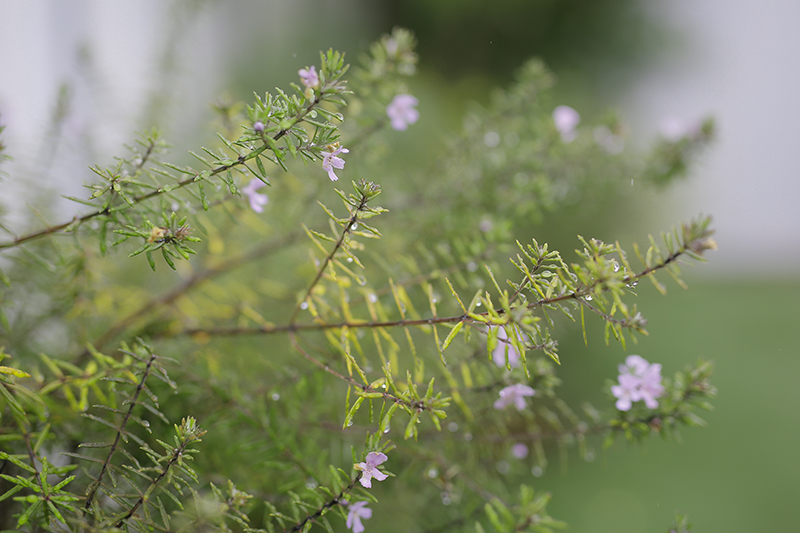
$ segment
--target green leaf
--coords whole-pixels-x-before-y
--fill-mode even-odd
[[[453,340],[463,327],[464,323],[463,321],[457,323],[452,329],[443,342],[441,350],[443,351],[447,349]]]
[[[8,374],[13,375],[20,378],[26,378],[31,377],[31,375],[23,371],[16,369],[4,366],[0,366],[0,374]]]
[[[360,407],[364,400],[364,396],[359,396],[355,401],[353,405],[348,412],[345,418],[343,425],[343,429],[345,429],[352,425],[353,418]]]

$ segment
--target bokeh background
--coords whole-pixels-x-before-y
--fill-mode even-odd
[[[160,125],[179,153],[207,142],[212,113],[209,104],[225,92],[240,100],[295,80],[297,68],[317,62],[319,49],[344,49],[353,61],[371,41],[398,24],[413,30],[419,39],[420,71],[408,86],[419,99],[422,118],[412,129],[415,147],[459,129],[461,117],[471,102],[487,103],[492,87],[508,84],[516,67],[532,55],[542,57],[558,76],[557,97],[590,121],[614,107],[631,132],[628,149],[636,149],[672,120],[687,123],[710,114],[718,121],[718,140],[685,180],[661,191],[642,190],[631,205],[608,205],[608,220],[564,220],[530,227],[531,235],[571,250],[575,233],[628,243],[702,212],[715,215],[719,251],[710,255],[710,263],[686,272],[690,291],[672,285],[666,298],[643,286],[640,307],[650,320],[650,336],[624,351],[619,345],[602,346],[602,331],[588,331],[594,339],[586,349],[578,336],[561,341],[563,392],[568,403],[608,401],[601,389],[627,353],[637,353],[663,364],[666,375],[701,357],[716,361],[717,410],[707,415],[708,429],[684,430],[682,444],[654,441],[602,451],[598,442],[593,462],[581,462],[573,453],[539,477],[516,466],[504,475],[554,493],[550,514],[569,523],[571,532],[633,532],[665,530],[677,509],[690,515],[697,531],[800,531],[800,518],[793,508],[800,492],[800,335],[796,324],[800,316],[799,100],[800,5],[786,0],[758,5],[742,0],[647,1],[641,0],[444,0],[370,1],[366,0],[119,2],[38,0],[0,2],[0,121],[7,126],[4,139],[14,160],[5,164],[0,196],[10,225],[21,228],[31,220],[28,204],[60,219],[77,212],[74,203],[54,199],[56,194],[82,195],[82,183],[93,178],[86,166],[110,163],[134,130]]]

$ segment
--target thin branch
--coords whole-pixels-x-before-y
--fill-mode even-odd
[[[289,324],[293,325],[301,308],[302,303],[306,302],[314,288],[317,285],[328,266],[333,260],[337,252],[343,244],[352,227],[358,222],[358,215],[366,206],[368,201],[366,196],[362,196],[358,206],[353,213],[348,223],[344,228],[332,251],[327,256],[324,262],[320,267],[315,278],[309,286],[304,296],[297,304],[289,320]]]
[[[182,188],[197,181],[201,173],[195,175],[180,181],[173,185],[160,187],[148,193],[130,199],[130,202],[119,208],[105,208],[80,216],[76,216],[70,221],[32,232],[5,242],[0,242],[0,250],[11,248],[45,236],[57,233],[69,227],[74,227],[94,218],[106,215],[121,208],[125,209],[162,194]],[[290,127],[279,130],[271,139],[276,141],[285,136],[290,130],[304,119],[321,102],[322,94],[320,94],[305,108],[299,111],[295,116]],[[266,142],[264,145],[246,155],[240,155],[238,159],[227,165],[223,165],[212,170],[208,177],[220,174],[240,165],[244,165],[247,161],[256,157],[270,147]]]
[[[150,314],[156,309],[170,304],[194,288],[218,276],[260,257],[269,254],[282,247],[295,241],[300,232],[292,232],[281,237],[265,243],[244,253],[228,259],[218,264],[196,272],[173,289],[164,294],[152,299],[132,313],[122,318],[110,326],[102,336],[92,344],[98,350],[102,350],[103,346],[128,328],[139,319]],[[84,351],[80,357],[88,356],[88,351]]]
[[[289,337],[290,343],[303,357],[321,369],[365,393],[377,393],[381,395],[381,399],[395,403],[408,408],[414,411],[424,411],[430,409],[424,400],[409,401],[398,397],[386,392],[385,390],[372,388],[368,385],[362,384],[351,377],[342,374],[315,358],[300,346],[296,338],[294,331],[289,331]]]
[[[314,521],[318,518],[328,509],[337,505],[341,505],[345,494],[352,490],[355,485],[359,480],[361,476],[360,472],[338,495],[331,500],[327,502],[313,514],[307,516],[300,522],[291,528],[282,533],[293,533],[302,529],[308,521]]]
[[[189,328],[170,336],[204,334],[215,336],[255,335],[305,331],[317,331],[342,328],[369,328],[417,326],[466,322],[473,324],[482,323],[466,314],[446,317],[436,317],[417,319],[406,319],[390,321],[349,321],[334,323],[316,323],[296,324],[294,320],[299,309],[299,303],[289,324],[273,326],[217,328]],[[527,309],[536,309],[549,305],[570,300],[581,302],[583,297],[592,293],[594,287],[603,281],[595,280],[594,284],[549,298],[544,298],[526,305]],[[627,284],[637,281],[674,262],[680,256],[686,254],[688,246],[684,245],[661,262],[638,273],[625,276],[620,282]],[[327,257],[325,263],[319,270],[317,276],[300,303],[306,300],[335,253],[341,245],[349,227],[354,223],[355,214],[331,254]],[[482,317],[488,316],[489,312],[473,314]],[[504,309],[497,309],[497,313],[504,314]]]
[[[131,518],[145,500],[167,475],[170,469],[179,461],[189,444],[195,440],[194,438],[186,438],[184,442],[174,450],[169,462],[165,465],[162,471],[156,479],[151,484],[144,494],[141,494],[136,502],[122,518],[116,523],[115,527],[121,528],[127,520]]]
[[[103,478],[110,465],[113,456],[116,451],[117,447],[134,408],[137,404],[138,397],[144,387],[146,380],[149,375],[152,364],[157,357],[155,354],[151,354],[146,366],[144,372],[131,401],[130,406],[118,430],[114,441],[104,462],[100,473],[98,477],[93,483],[90,491],[87,497],[83,512],[84,516],[90,510],[92,502],[96,494],[102,483]]]

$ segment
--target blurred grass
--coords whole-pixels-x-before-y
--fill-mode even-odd
[[[619,443],[604,453],[594,441],[596,459],[591,464],[578,460],[573,452],[563,469],[553,452],[549,470],[539,480],[527,475],[534,488],[554,492],[550,515],[568,522],[572,533],[666,531],[677,509],[689,515],[695,531],[707,533],[738,531],[800,531],[800,519],[794,507],[800,490],[800,426],[798,377],[800,373],[800,300],[800,280],[701,280],[689,275],[690,288],[687,292],[672,284],[665,299],[650,287],[641,287],[640,308],[650,321],[649,336],[623,350],[620,344],[602,345],[602,332],[595,322],[589,329],[588,349],[573,335],[561,345],[563,392],[572,405],[588,397],[596,406],[612,404],[600,391],[606,378],[616,376],[616,367],[627,354],[638,353],[651,362],[661,362],[665,377],[700,357],[716,362],[714,382],[719,391],[714,412],[704,414],[709,428],[682,430],[682,444],[652,438],[642,446]]]

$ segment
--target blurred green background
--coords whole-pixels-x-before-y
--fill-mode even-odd
[[[570,524],[570,531],[587,533],[665,531],[676,510],[689,514],[697,532],[764,531],[800,531],[800,518],[792,505],[800,494],[800,386],[800,327],[800,276],[725,270],[713,266],[715,255],[710,253],[711,266],[699,266],[687,274],[688,292],[670,283],[667,298],[647,286],[641,287],[640,309],[650,321],[650,335],[624,350],[617,344],[602,346],[602,332],[589,320],[589,348],[584,347],[578,328],[560,336],[564,400],[574,406],[587,399],[597,405],[611,404],[602,391],[624,357],[633,352],[661,365],[666,376],[701,357],[716,361],[717,411],[705,415],[709,428],[683,430],[683,444],[652,440],[641,446],[621,443],[606,452],[594,441],[594,462],[581,462],[573,451],[561,466],[554,451],[549,469],[537,479],[527,467],[512,468],[508,479],[555,493],[549,514]],[[187,86],[196,86],[197,99],[208,101],[225,89],[239,100],[294,79],[298,65],[315,64],[319,49],[339,48],[354,61],[369,42],[398,24],[413,30],[419,39],[419,75],[409,81],[409,91],[420,98],[421,121],[414,126],[412,144],[423,162],[433,157],[434,139],[460,128],[460,119],[470,102],[487,103],[492,86],[507,85],[515,68],[530,56],[541,56],[560,78],[556,94],[588,120],[623,102],[629,89],[646,71],[674,58],[686,45],[672,29],[663,25],[638,0],[429,1],[239,2],[175,2],[164,8],[150,2],[145,8],[161,18],[157,28],[177,27],[176,32],[157,32],[163,52],[153,55],[154,94],[164,87],[163,100],[140,108],[138,119],[124,131],[160,122],[180,150],[206,142],[198,134],[211,119],[211,112],[198,113],[178,97]],[[608,202],[605,219],[573,217],[561,214],[529,228],[531,236],[569,251],[576,246],[575,234],[642,243],[648,231],[656,232],[695,214],[682,208],[668,191],[645,191],[641,196]],[[218,56],[196,58],[190,51],[209,39]],[[703,180],[702,164],[690,179]],[[380,506],[376,506],[372,526],[380,521]],[[34,6],[54,7],[50,2],[34,2]]]

